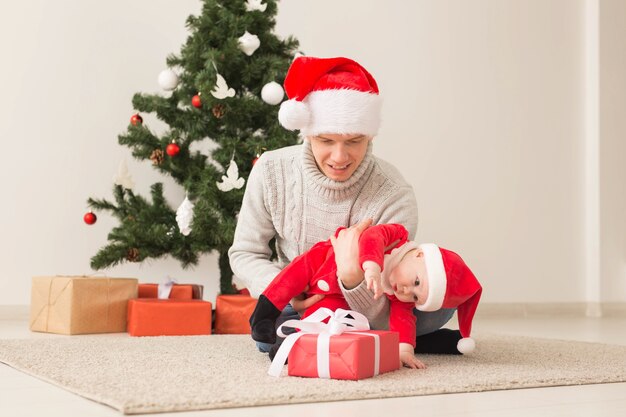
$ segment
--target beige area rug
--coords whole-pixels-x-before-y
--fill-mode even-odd
[[[157,337],[135,338],[118,336],[73,336],[65,338],[10,340],[0,340],[0,361],[29,374],[85,397],[108,405],[126,414],[132,414],[360,399],[513,389],[521,388],[618,382],[626,381],[626,346],[621,346],[509,336],[479,335],[477,351],[470,356],[423,355],[419,357],[429,366],[426,370],[405,369],[360,381],[343,381],[288,377],[274,378],[266,374],[269,364],[267,355],[259,353],[248,336],[222,335],[187,337]]]

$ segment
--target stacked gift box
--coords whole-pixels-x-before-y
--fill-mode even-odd
[[[131,336],[200,335],[211,335],[212,306],[210,302],[202,300],[203,287],[199,285],[188,285],[168,283],[164,285],[150,284],[139,284],[138,294],[139,298],[128,300],[128,332]]]
[[[173,284],[167,298],[172,299],[203,299],[203,286],[195,284]],[[159,298],[159,284],[146,283],[148,284],[138,284],[138,294],[137,298]]]
[[[212,333],[212,303],[203,300],[203,286],[194,284],[177,284],[171,281],[164,284],[139,283],[136,278],[119,278],[84,276],[46,276],[32,278],[30,330],[36,331],[72,335],[77,334],[127,332],[132,336],[191,335],[207,335]],[[246,294],[218,295],[216,304],[215,325],[216,333],[229,334],[241,334],[250,333],[248,319],[257,301]]]
[[[133,336],[184,335],[199,335],[211,334],[212,306],[210,302],[202,301],[203,289],[202,285],[179,285],[171,283],[166,284],[167,292],[167,299],[159,299],[159,284],[138,284],[138,280],[133,278],[120,278],[77,276],[44,276],[32,278],[30,330],[35,331],[71,335],[79,334],[128,332]]]

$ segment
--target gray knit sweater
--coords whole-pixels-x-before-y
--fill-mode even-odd
[[[353,175],[347,181],[337,182],[325,176],[317,167],[309,142],[305,140],[303,144],[263,153],[252,170],[248,179],[232,246],[229,251],[230,264],[236,277],[245,284],[253,297],[258,297],[281,270],[292,260],[309,249],[318,242],[329,239],[338,227],[353,225],[366,218],[373,218],[374,224],[397,223],[404,225],[410,233],[410,239],[414,239],[417,226],[417,207],[413,189],[392,165],[372,155],[371,141],[366,156]],[[374,328],[384,328],[388,319],[388,302],[385,296],[375,301],[365,285],[350,290],[342,289],[351,308],[366,315]],[[270,261],[272,251],[268,242],[275,237],[278,262]]]

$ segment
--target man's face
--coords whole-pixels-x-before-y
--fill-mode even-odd
[[[319,134],[321,135],[309,137],[313,154],[316,162],[322,173],[332,180],[339,181],[346,181],[351,177],[363,160],[367,152],[369,142],[371,138],[367,136],[358,134]]]
[[[403,302],[411,302],[419,304],[424,304],[427,300],[429,288],[428,277],[424,258],[424,254],[421,249],[415,249],[406,253],[402,259],[395,268],[391,271],[388,279],[396,297]]]

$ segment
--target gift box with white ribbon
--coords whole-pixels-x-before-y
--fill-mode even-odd
[[[292,327],[301,330],[287,336],[276,354],[268,373],[273,376],[280,376],[285,362],[288,357],[288,376],[295,376],[353,380],[363,379],[399,369],[400,365],[399,352],[399,336],[397,332],[369,330],[369,324],[364,316],[357,312],[340,309],[334,312],[323,307],[303,320],[288,320],[277,331],[279,336],[284,337],[283,327]],[[328,318],[328,323],[322,322]]]

